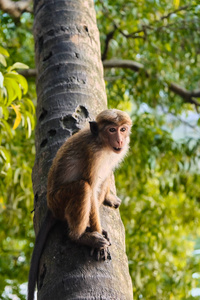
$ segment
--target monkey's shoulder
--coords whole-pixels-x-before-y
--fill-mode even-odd
[[[89,128],[86,128],[81,130],[66,140],[65,142],[60,149],[61,152],[64,152],[64,154],[67,158],[67,156],[71,157],[71,156],[79,158],[83,157],[87,157],[88,151],[90,156],[95,150],[95,152],[100,150],[100,146],[97,138],[93,136]]]
[[[54,173],[54,181],[58,181],[63,183],[63,181],[70,182],[75,180],[79,180],[83,177],[90,177],[90,170],[92,165],[94,161],[94,156],[97,156],[97,150],[91,132],[88,130],[81,130],[81,131],[72,136],[67,140],[65,142],[58,151],[54,160],[50,173]]]

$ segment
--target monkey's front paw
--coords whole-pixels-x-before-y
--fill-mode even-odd
[[[114,203],[113,202],[113,207],[116,208],[118,208],[119,207],[121,203],[121,199],[117,197],[116,198],[116,199]]]
[[[121,199],[116,196],[112,195],[109,195],[104,201],[104,205],[111,206],[109,207],[117,208],[119,207],[121,203]]]

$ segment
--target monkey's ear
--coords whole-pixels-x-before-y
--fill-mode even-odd
[[[92,122],[88,122],[90,123],[90,127],[91,133],[97,136],[98,134],[98,126],[97,122],[94,121],[90,121]]]

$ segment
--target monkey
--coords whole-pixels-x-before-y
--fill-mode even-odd
[[[89,126],[87,126],[67,139],[58,151],[53,161],[48,174],[47,187],[47,205],[48,209],[47,214],[36,238],[35,246],[33,251],[29,275],[28,292],[28,300],[33,300],[40,257],[49,232],[58,220],[67,222],[69,230],[69,238],[78,244],[90,247],[92,256],[96,248],[97,251],[97,260],[106,260],[109,253],[108,248],[111,244],[107,231],[101,227],[99,208],[102,203],[114,208],[118,208],[121,202],[117,196],[111,193],[110,188],[111,176],[113,171],[119,164],[125,156],[129,147],[131,126],[132,122],[128,114],[120,110],[114,109],[107,109],[98,114],[95,121],[89,122]]]

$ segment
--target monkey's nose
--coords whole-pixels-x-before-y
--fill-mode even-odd
[[[122,139],[118,139],[117,142],[119,147],[121,148],[123,144],[123,140]]]

